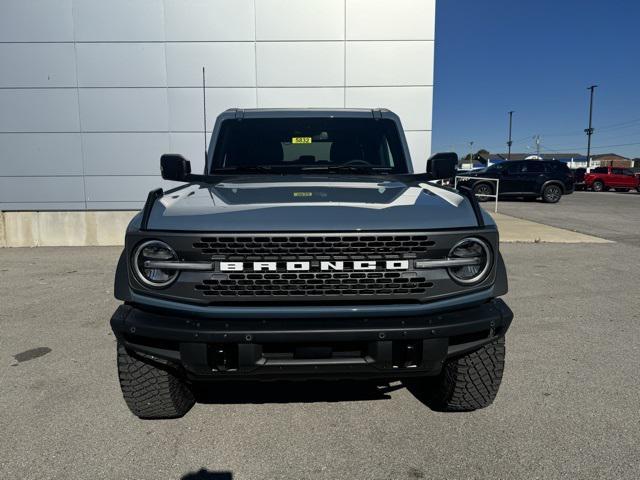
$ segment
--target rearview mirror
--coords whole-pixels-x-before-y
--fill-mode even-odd
[[[454,152],[445,152],[441,153],[437,153],[430,157],[427,162],[427,173],[434,179],[445,179],[452,178],[455,176],[458,163],[458,155]]]
[[[160,166],[162,178],[166,180],[170,180],[182,182],[186,181],[191,172],[190,162],[181,155],[177,154],[162,154],[160,161]]]

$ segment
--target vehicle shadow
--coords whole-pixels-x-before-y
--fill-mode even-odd
[[[204,468],[203,468],[196,472],[192,472],[188,473],[181,477],[181,480],[233,480],[233,476],[232,472],[226,471],[210,471]]]
[[[399,382],[392,384],[385,382],[357,381],[330,381],[279,381],[257,382],[253,381],[219,382],[213,382],[198,384],[193,387],[193,392],[198,403],[213,404],[254,404],[277,403],[302,403],[386,400],[390,399],[390,393],[404,387]]]

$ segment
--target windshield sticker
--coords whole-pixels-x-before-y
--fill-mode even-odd
[[[312,137],[292,137],[291,142],[293,144],[311,144],[312,142]]]
[[[314,194],[311,192],[293,192],[293,196],[296,197],[310,197]]]

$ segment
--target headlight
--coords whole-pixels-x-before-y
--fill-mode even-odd
[[[165,287],[172,283],[177,277],[179,272],[175,270],[167,270],[149,267],[149,263],[167,261],[177,261],[178,257],[172,248],[165,243],[157,240],[152,240],[141,243],[136,249],[133,256],[133,268],[138,279],[144,284],[148,286],[159,288]]]
[[[471,264],[448,268],[448,270],[453,279],[459,283],[467,285],[478,283],[485,279],[492,265],[492,255],[490,247],[483,241],[477,238],[472,237],[466,238],[459,242],[449,251],[449,259],[464,259],[469,260]]]

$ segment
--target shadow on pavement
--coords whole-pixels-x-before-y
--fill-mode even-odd
[[[302,403],[382,400],[391,399],[389,393],[404,387],[400,384],[389,385],[389,383],[362,381],[293,381],[239,382],[213,382],[196,385],[193,390],[198,402],[208,404],[252,404],[275,403]]]
[[[233,476],[231,472],[225,471],[210,471],[203,468],[196,472],[192,472],[185,475],[181,477],[181,480],[232,480]]]

